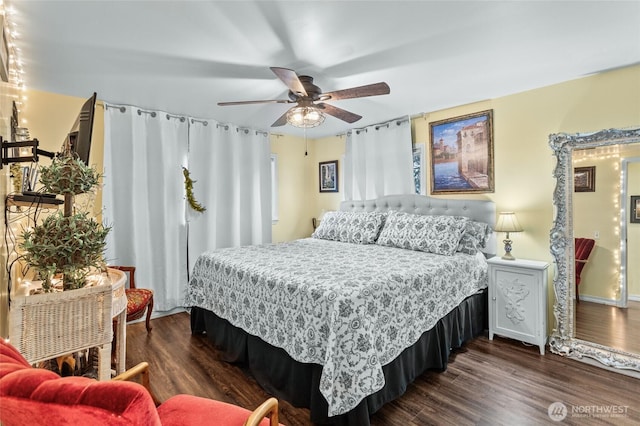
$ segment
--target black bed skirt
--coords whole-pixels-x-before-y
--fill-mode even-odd
[[[451,351],[460,347],[466,342],[480,335],[487,327],[487,291],[469,297],[443,318],[430,330],[424,333],[414,345],[406,349],[393,361],[383,367],[385,387],[366,398],[351,411],[339,416],[327,417],[328,406],[318,387],[323,366],[317,364],[301,363],[294,360],[282,349],[270,345],[259,338],[245,332],[209,311],[196,307],[191,309],[191,329],[193,334],[205,333],[215,346],[224,352],[223,359],[228,362],[239,363],[248,366],[256,380],[267,392],[296,406],[310,409],[312,422],[316,424],[348,425],[368,426],[370,416],[388,402],[402,395],[414,379],[429,369],[445,371]]]

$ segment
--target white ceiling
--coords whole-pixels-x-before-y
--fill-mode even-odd
[[[405,115],[413,115],[524,91],[627,65],[640,63],[640,1],[167,1],[63,1],[5,0],[5,5],[17,11],[12,17],[20,34],[15,41],[21,53],[27,88],[87,98],[96,90],[99,99],[118,104],[128,104],[266,130],[291,105],[273,104],[219,107],[216,102],[263,99],[287,99],[287,88],[270,70],[269,66],[287,67],[316,78],[314,82],[326,92],[383,81],[391,87],[390,95],[337,101],[332,104],[363,116],[362,120],[350,125],[330,116],[320,127],[307,130],[307,137],[325,137]],[[287,126],[275,128],[273,132],[301,135],[302,130]]]

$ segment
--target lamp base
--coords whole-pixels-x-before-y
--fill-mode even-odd
[[[504,245],[505,253],[502,257],[502,259],[507,260],[515,260],[515,257],[511,254],[512,246],[512,242],[509,238],[508,233],[507,234],[507,238],[503,241]]]

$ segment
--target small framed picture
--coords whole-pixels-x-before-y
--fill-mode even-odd
[[[319,192],[338,192],[338,160],[333,161],[321,162],[319,164]]]
[[[421,195],[426,195],[425,175],[424,168],[425,161],[424,158],[425,149],[425,145],[421,144],[414,144],[413,149],[413,174],[415,190],[415,193]]]
[[[633,223],[640,223],[640,195],[636,195],[638,196],[631,196],[630,199],[630,222]]]
[[[595,192],[595,166],[589,166],[585,167],[574,167],[574,192]]]

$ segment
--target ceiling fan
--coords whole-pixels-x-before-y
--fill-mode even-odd
[[[321,124],[325,118],[325,113],[352,124],[362,118],[361,116],[324,102],[331,101],[389,94],[390,90],[389,86],[383,82],[356,87],[324,93],[319,87],[313,84],[313,78],[305,75],[298,75],[291,69],[276,67],[269,67],[274,73],[289,89],[289,99],[273,100],[262,100],[227,102],[218,102],[219,106],[241,105],[267,103],[293,103],[298,104],[291,108],[276,120],[270,127],[282,126],[288,123],[297,127],[315,127]]]

